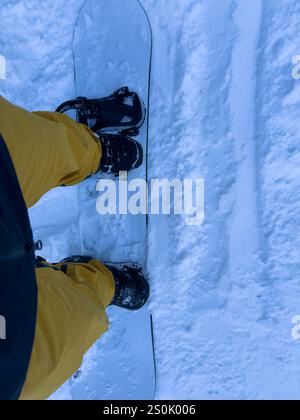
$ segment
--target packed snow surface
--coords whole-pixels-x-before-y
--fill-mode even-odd
[[[292,339],[292,318],[300,312],[300,141],[300,81],[292,77],[293,57],[300,54],[300,1],[294,0],[142,0],[151,20],[154,37],[149,158],[150,162],[150,178],[205,178],[205,220],[202,226],[187,226],[183,216],[150,216],[147,273],[152,286],[151,310],[154,318],[158,381],[156,399],[298,399],[300,395],[300,342]],[[2,0],[0,12],[0,53],[7,58],[7,80],[0,80],[0,93],[12,101],[31,110],[52,110],[64,100],[74,95],[72,64],[72,34],[83,0]],[[54,262],[83,250],[77,222],[78,206],[76,188],[55,190],[30,212],[35,235],[45,242],[44,256]],[[134,248],[116,243],[113,250],[106,246],[104,238],[95,231],[88,250],[104,260],[134,258]],[[56,394],[55,398],[70,399],[68,383]],[[113,316],[112,331],[117,319]],[[104,337],[103,346],[110,340]]]

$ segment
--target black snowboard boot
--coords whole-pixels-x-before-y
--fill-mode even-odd
[[[140,267],[136,265],[128,263],[129,264],[106,264],[106,267],[112,272],[115,282],[115,295],[110,305],[117,306],[128,310],[135,311],[141,309],[148,301],[150,293],[150,287]],[[81,264],[88,263],[94,258],[87,256],[74,256],[61,261],[66,264],[61,266],[62,271],[66,273],[68,263],[74,263]]]
[[[119,134],[100,134],[99,137],[102,147],[102,156],[99,171],[104,173],[118,175],[120,171],[128,172],[141,166],[143,162],[143,149],[140,143],[126,136]]]
[[[150,293],[150,288],[149,284],[145,278],[141,268],[132,264],[107,264],[107,266],[114,276],[116,287],[115,295],[111,305],[120,307],[128,310],[135,311],[141,309],[148,301]]]

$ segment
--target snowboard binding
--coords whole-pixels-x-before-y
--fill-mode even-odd
[[[128,87],[123,87],[111,95],[111,96],[99,99],[89,99],[85,97],[81,97],[65,102],[57,108],[56,112],[63,113],[70,111],[75,110],[77,115],[77,121],[82,124],[87,125],[90,129],[98,134],[111,132],[131,136],[138,136],[140,128],[143,124],[146,118],[146,108],[143,102],[137,93],[131,92]]]

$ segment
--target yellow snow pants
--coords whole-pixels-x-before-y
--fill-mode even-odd
[[[81,366],[83,355],[108,328],[106,309],[113,299],[115,288],[112,273],[96,259],[87,264],[69,263],[65,274],[61,269],[61,264],[52,265],[45,263],[43,268],[36,268],[36,274],[38,289],[38,312],[34,345],[26,381],[20,399],[25,400],[37,400],[46,399],[70,377]],[[28,209],[35,204],[43,194],[55,187],[62,185],[70,186],[82,181],[98,169],[102,153],[100,143],[88,128],[77,123],[65,115],[48,112],[28,112],[10,103],[0,96],[0,131],[9,149]]]

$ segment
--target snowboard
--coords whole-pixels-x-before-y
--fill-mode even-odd
[[[145,104],[149,104],[152,40],[151,27],[147,16],[139,0],[87,0],[80,13],[74,35],[74,53],[76,96],[84,96],[90,98],[98,98],[107,96],[122,86],[126,86],[139,94]],[[134,313],[111,307],[108,311],[110,329],[95,345],[87,355],[81,368],[70,381],[71,398],[75,400],[150,400],[155,397],[155,362],[153,348],[153,334],[151,314],[147,308]],[[96,213],[97,187],[99,176],[93,176],[78,187],[79,218],[78,222],[80,234],[81,255],[92,255],[104,262],[131,262],[142,265],[146,274],[147,252],[147,215],[100,215]],[[147,161],[149,113],[137,139],[142,144],[144,151],[144,165],[129,175],[129,180],[136,178],[147,179]],[[116,187],[118,192],[121,180],[115,179]]]

